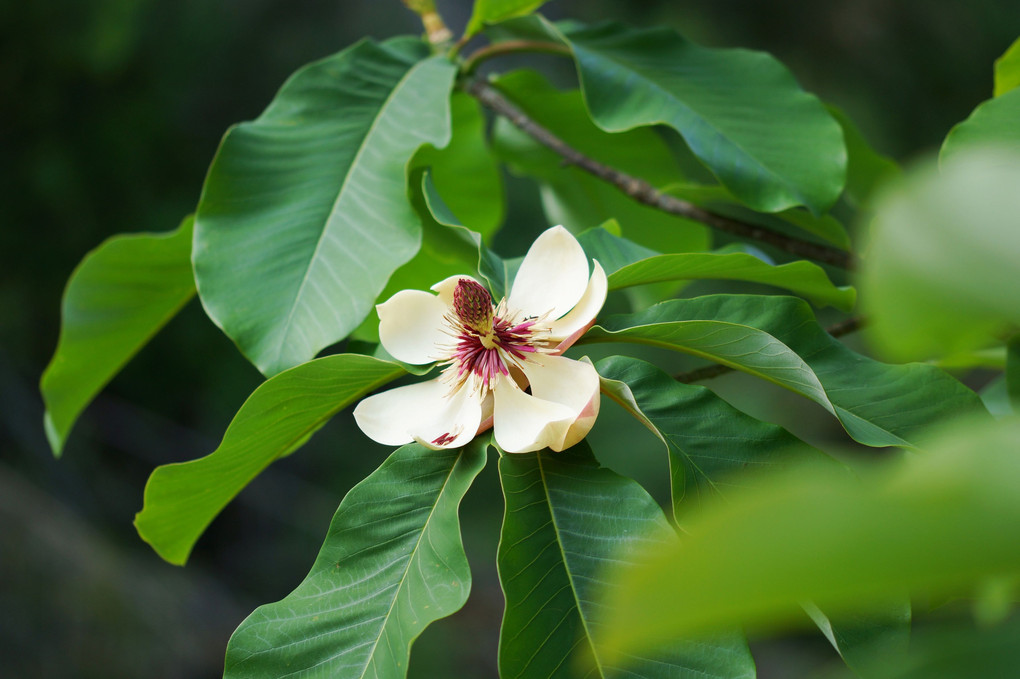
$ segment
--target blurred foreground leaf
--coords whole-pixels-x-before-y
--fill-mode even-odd
[[[188,216],[175,231],[163,234],[132,234],[112,237],[86,256],[69,279],[63,298],[61,332],[56,351],[41,380],[41,391],[46,406],[45,431],[54,454],[59,457],[69,433],[79,414],[95,396],[120,370],[194,295],[195,287],[190,260],[193,220]]]
[[[819,469],[807,469],[729,497],[689,523],[679,545],[657,548],[643,565],[621,572],[606,595],[606,604],[617,610],[607,631],[610,646],[620,654],[630,653],[667,638],[736,625],[777,626],[797,619],[798,602],[809,600],[832,612],[858,610],[869,602],[910,589],[926,588],[934,592],[959,591],[987,578],[1020,574],[1020,493],[1020,458],[1016,454],[1020,420],[995,423],[963,421],[926,452],[892,463],[860,482]]]
[[[432,450],[414,443],[395,451],[380,468],[352,489],[338,507],[318,557],[304,581],[282,601],[257,608],[234,632],[227,647],[224,678],[275,679],[282,677],[315,677],[395,679],[406,675],[411,644],[429,624],[458,610],[467,599],[471,583],[469,566],[463,550],[458,513],[459,503],[486,461],[487,442],[479,438],[464,449]]]

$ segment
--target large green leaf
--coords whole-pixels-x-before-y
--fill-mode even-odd
[[[377,471],[353,488],[338,507],[321,550],[309,574],[296,589],[279,602],[259,607],[233,633],[227,648],[224,676],[248,679],[290,677],[329,677],[339,679],[395,679],[406,675],[411,644],[429,623],[457,611],[467,599],[471,582],[469,566],[462,546],[458,515],[459,503],[485,462],[487,444],[479,440],[460,450],[431,450],[414,443],[396,450]]]
[[[614,614],[595,600],[611,584],[603,577],[606,565],[631,562],[643,550],[668,548],[676,537],[655,501],[636,483],[599,466],[584,442],[567,451],[503,455],[498,466],[507,504],[497,561],[506,602],[500,641],[499,668],[502,679],[597,676],[602,677],[692,678],[697,677],[753,678],[756,671],[744,640],[737,634],[674,641],[608,662],[603,651],[604,628]]]
[[[812,399],[837,416],[849,435],[862,444],[874,446],[913,445],[924,428],[950,415],[983,410],[977,395],[937,367],[921,364],[887,365],[853,352],[821,329],[807,303],[795,298],[748,295],[712,295],[698,298],[668,301],[635,314],[607,317],[585,335],[582,341],[614,342],[626,341],[650,344],[692,353],[765,378]]]
[[[663,252],[702,250],[708,246],[708,235],[705,227],[636,202],[617,188],[575,167],[563,165],[563,159],[503,118],[497,118],[493,133],[493,149],[515,170],[539,179],[544,208],[551,223],[561,224],[577,233],[614,218],[630,239]],[[680,167],[661,137],[649,129],[639,129],[620,134],[610,134],[598,128],[590,119],[585,109],[580,92],[576,90],[559,91],[534,71],[515,71],[496,80],[497,87],[531,117],[576,149],[597,160],[659,186],[676,182],[682,178]]]
[[[923,587],[936,594],[975,585],[987,578],[1020,574],[1020,541],[1011,538],[1020,530],[1020,461],[1015,446],[1020,437],[1020,420],[998,423],[966,421],[951,434],[927,446],[926,454],[904,457],[878,471],[865,483],[816,469],[806,470],[730,495],[688,525],[680,545],[664,547],[608,589],[605,604],[615,609],[606,645],[629,654],[661,639],[734,625],[774,626],[803,619],[798,602],[811,599],[828,611],[852,611],[889,595]]]
[[[646,125],[665,124],[679,131],[693,152],[737,198],[756,210],[773,212],[801,204],[818,213],[826,211],[837,199],[845,183],[846,153],[841,128],[815,97],[804,92],[784,66],[765,53],[744,50],[703,48],[688,41],[669,29],[634,29],[614,23],[564,32],[539,17],[526,17],[501,25],[501,34],[557,41],[572,49],[590,116],[604,131],[619,132]]]
[[[424,44],[403,40],[379,45],[367,40],[296,72],[259,119],[233,127],[224,139],[207,176],[196,218],[194,264],[200,297],[209,315],[267,376],[312,358],[320,350],[344,337],[365,318],[390,275],[419,250],[421,225],[406,197],[405,165],[422,144],[445,145],[450,137],[449,94],[456,68],[445,56],[428,57]]]
[[[839,123],[843,131],[848,153],[847,178],[845,196],[854,207],[860,208],[867,204],[874,189],[899,174],[899,167],[894,160],[876,151],[850,118],[843,111],[832,105],[827,105],[827,109]]]
[[[993,147],[999,151],[1020,154],[1020,125],[1016,124],[1020,117],[1020,88],[1016,88],[985,102],[978,106],[968,118],[954,127],[947,136],[940,151],[940,161],[944,162],[964,150],[985,147]]]
[[[188,462],[159,466],[152,474],[145,488],[143,509],[136,515],[135,524],[141,537],[169,562],[183,565],[200,535],[227,503],[272,462],[295,451],[341,409],[371,391],[406,373],[399,365],[358,354],[343,354],[323,357],[281,373],[260,385],[244,403],[228,427],[218,448],[207,456]]]
[[[531,13],[549,0],[475,0],[472,14],[465,29],[465,37],[470,37],[482,29],[485,24],[497,22]]]
[[[797,261],[777,266],[769,264],[755,256],[743,253],[680,253],[661,255],[639,261],[621,268],[609,275],[609,286],[611,290],[657,282],[681,280],[712,279],[738,280],[766,284],[786,289],[799,294],[821,306],[832,305],[845,311],[852,309],[856,299],[855,289],[847,286],[837,287],[830,280],[823,269],[807,261]]]
[[[452,134],[448,145],[444,149],[423,148],[416,158],[416,163],[429,167],[432,179],[438,192],[462,223],[489,239],[501,225],[505,211],[505,196],[499,164],[489,146],[485,135],[486,123],[477,100],[463,92],[454,92],[451,98]]]
[[[190,260],[193,219],[188,216],[176,231],[164,234],[139,234],[114,236],[87,255],[71,275],[62,301],[62,324],[57,349],[41,380],[41,390],[46,407],[45,430],[54,454],[59,457],[69,433],[81,411],[153,335],[167,323],[194,294],[195,289]]]
[[[602,378],[618,383],[612,391],[603,390],[629,410],[636,409],[654,428],[667,447],[670,461],[674,515],[679,520],[690,511],[698,508],[711,496],[732,492],[736,472],[785,469],[794,462],[815,459],[833,462],[781,427],[758,420],[736,409],[707,388],[678,382],[655,366],[634,358],[614,356],[598,361],[596,368]]]
[[[994,74],[994,96],[999,96],[1020,86],[1020,39],[1017,39],[995,63]]]
[[[1020,328],[1020,286],[1017,276],[1020,244],[1020,154],[1005,155],[985,149],[950,155],[939,171],[933,162],[915,169],[876,202],[869,258],[864,263],[859,281],[864,310],[874,320],[869,335],[886,354],[899,360],[958,355],[1000,343],[1012,329]],[[1006,95],[1020,97],[1020,88]],[[1017,128],[1018,117],[1010,124]]]

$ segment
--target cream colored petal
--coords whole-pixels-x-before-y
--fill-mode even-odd
[[[530,452],[560,445],[575,417],[575,413],[567,406],[537,398],[524,392],[510,380],[500,379],[494,387],[494,434],[497,442],[504,451],[511,453]]]
[[[592,364],[586,360],[579,361],[559,356],[539,355],[524,363],[523,367],[530,384],[532,394],[539,399],[560,404],[570,409],[573,414],[569,427],[563,432],[563,438],[549,447],[556,451],[568,448],[583,439],[594,424],[600,405],[600,379]]]
[[[444,316],[450,308],[441,298],[428,292],[416,290],[404,290],[395,294],[386,302],[376,306],[380,321],[379,332],[381,344],[394,358],[412,364],[424,364],[443,358],[440,347],[450,343],[450,336],[444,332],[445,323]]]
[[[608,288],[607,277],[599,262],[594,261],[593,270],[584,294],[571,311],[551,325],[550,340],[557,343],[567,339],[577,340],[576,334],[580,334],[590,326],[605,302]],[[564,346],[560,351],[565,350],[573,341]]]
[[[547,230],[535,240],[525,257],[516,275],[507,303],[509,310],[522,312],[527,316],[539,316],[547,312],[551,321],[564,315],[580,300],[586,289],[589,277],[588,260],[577,240],[561,225]]]
[[[435,379],[385,391],[362,400],[353,412],[358,425],[367,436],[384,445],[402,445],[418,439],[433,448],[439,446],[434,442],[445,434],[445,447],[462,446],[476,434],[481,418],[481,403],[476,394],[463,389],[450,395],[450,386]]]

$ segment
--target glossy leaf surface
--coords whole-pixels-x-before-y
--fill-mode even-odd
[[[604,627],[614,615],[595,599],[609,584],[605,568],[629,562],[643,549],[667,548],[676,538],[657,504],[637,483],[598,466],[584,442],[566,451],[503,455],[498,466],[507,504],[497,561],[507,603],[501,632],[499,666],[502,679],[544,677],[699,677],[754,678],[754,665],[744,641],[737,634],[687,641],[674,641],[608,663],[603,652]]]
[[[493,23],[528,14],[542,6],[548,0],[475,0],[473,10],[465,31],[466,36],[473,35],[482,29],[485,24]]]
[[[976,394],[938,368],[923,364],[887,365],[853,352],[825,332],[818,324],[806,302],[793,298],[743,295],[716,295],[664,302],[640,313],[607,317],[591,330],[582,341],[634,341],[693,353],[763,377],[814,400],[835,414],[852,438],[869,446],[913,445],[924,428],[951,415],[983,411]],[[727,332],[714,335],[697,332],[712,329],[715,322],[727,327]],[[719,341],[727,337],[744,346]]]
[[[207,177],[196,219],[194,261],[199,293],[207,312],[264,374],[271,375],[309,359],[326,346],[343,338],[363,321],[391,274],[419,250],[421,225],[406,197],[406,164],[422,144],[445,145],[450,137],[449,94],[456,68],[444,57],[428,57],[428,48],[417,41],[393,40],[381,45],[366,41],[297,71],[258,120],[233,127],[223,141]]]
[[[678,382],[654,365],[630,357],[614,356],[597,362],[596,369],[604,379],[613,380],[625,386],[634,404],[655,428],[667,447],[670,462],[674,515],[681,524],[686,514],[702,505],[709,497],[720,496],[739,489],[743,479],[737,472],[755,474],[785,469],[797,461],[818,460],[833,464],[831,460],[779,426],[758,420],[733,407],[706,387]]]
[[[1015,455],[1020,423],[1014,421],[994,424],[967,422],[951,435],[929,445],[924,455],[905,457],[874,474],[863,483],[813,468],[729,497],[689,524],[682,544],[657,552],[610,591],[606,602],[617,609],[610,632],[610,643],[626,652],[637,650],[658,639],[705,631],[720,625],[774,626],[803,619],[797,602],[811,599],[829,611],[853,611],[873,601],[914,588],[930,588],[934,592],[957,591],[989,577],[1020,573],[1020,542],[1002,538],[1020,530],[1020,459]],[[748,563],[754,562],[754,578],[746,577]]]
[[[353,488],[339,505],[317,559],[303,582],[282,601],[257,608],[235,631],[228,644],[224,676],[249,679],[286,677],[315,677],[395,679],[406,675],[411,644],[428,624],[459,609],[467,599],[471,582],[469,566],[462,546],[458,513],[459,503],[485,462],[487,444],[478,440],[464,449],[434,451],[414,443],[396,450],[377,471]]]
[[[543,206],[550,223],[563,225],[574,232],[580,232],[614,218],[630,239],[663,252],[702,250],[709,245],[706,227],[638,203],[614,186],[575,167],[564,165],[563,159],[503,118],[497,118],[494,127],[494,149],[513,169],[539,180]],[[496,85],[532,118],[576,149],[597,160],[659,186],[676,182],[682,178],[680,167],[662,139],[651,129],[638,129],[619,134],[610,134],[598,128],[589,118],[579,90],[559,91],[538,74],[530,71],[517,71],[499,78]]]
[[[870,258],[865,263],[859,280],[866,313],[874,319],[868,335],[884,353],[898,360],[914,360],[959,354],[1001,343],[1011,328],[1020,327],[1020,279],[1017,266],[1020,256],[1020,157],[985,150],[952,155],[937,168],[933,163],[917,168],[895,187],[891,187],[875,207]],[[1020,95],[1020,88],[1005,96]]]
[[[940,161],[944,162],[967,149],[994,148],[995,150],[1020,155],[1020,127],[1016,124],[1020,116],[1020,89],[1013,89],[997,97],[980,104],[967,119],[954,127],[947,136],[940,152]]]
[[[57,349],[41,380],[41,390],[46,407],[45,430],[54,454],[59,456],[77,417],[96,395],[120,370],[194,295],[195,288],[190,259],[193,221],[189,216],[176,231],[164,234],[135,234],[111,237],[84,258],[69,279],[62,302],[62,324]]]
[[[183,565],[200,535],[220,511],[256,476],[274,460],[292,453],[339,411],[367,393],[405,374],[400,365],[357,354],[339,354],[320,358],[279,374],[260,385],[244,403],[225,432],[222,442],[212,454],[189,462],[160,466],[152,473],[145,489],[143,510],[136,515],[135,524],[141,537],[169,562]]]

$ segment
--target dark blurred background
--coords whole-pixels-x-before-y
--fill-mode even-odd
[[[219,677],[230,631],[257,605],[284,597],[308,571],[339,499],[383,460],[388,450],[368,443],[346,415],[329,424],[303,451],[271,467],[212,524],[184,570],[165,564],[139,539],[131,524],[148,474],[156,465],[196,458],[214,449],[230,418],[261,378],[192,302],[120,375],[78,422],[62,460],[53,460],[43,435],[38,380],[56,344],[62,286],[83,255],[113,233],[172,229],[197,201],[204,172],[227,125],[257,116],[289,73],[360,38],[421,32],[415,18],[396,0],[91,0],[0,3],[0,369],[0,677]],[[545,7],[547,16],[592,22],[612,18],[643,26],[670,25],[701,44],[765,49],[787,64],[805,87],[846,110],[879,149],[902,160],[936,149],[946,132],[992,92],[992,63],[1020,33],[1020,4],[1011,0],[827,0],[811,3],[788,0],[555,0]],[[412,677],[494,677],[496,644],[502,601],[493,563],[502,509],[494,465],[489,465],[464,503],[465,540],[476,578],[466,609],[428,630],[413,650]],[[663,454],[648,434],[608,406],[597,431],[597,452],[606,463],[643,481],[658,498],[665,498]],[[835,659],[819,635],[755,644],[763,678],[805,676]],[[533,187],[514,179],[507,185],[512,206],[503,243],[520,253],[543,226]],[[796,429],[801,418],[782,395],[762,414]],[[461,29],[471,8],[467,0],[439,2],[450,26]],[[738,375],[720,382],[733,394],[744,390]]]

